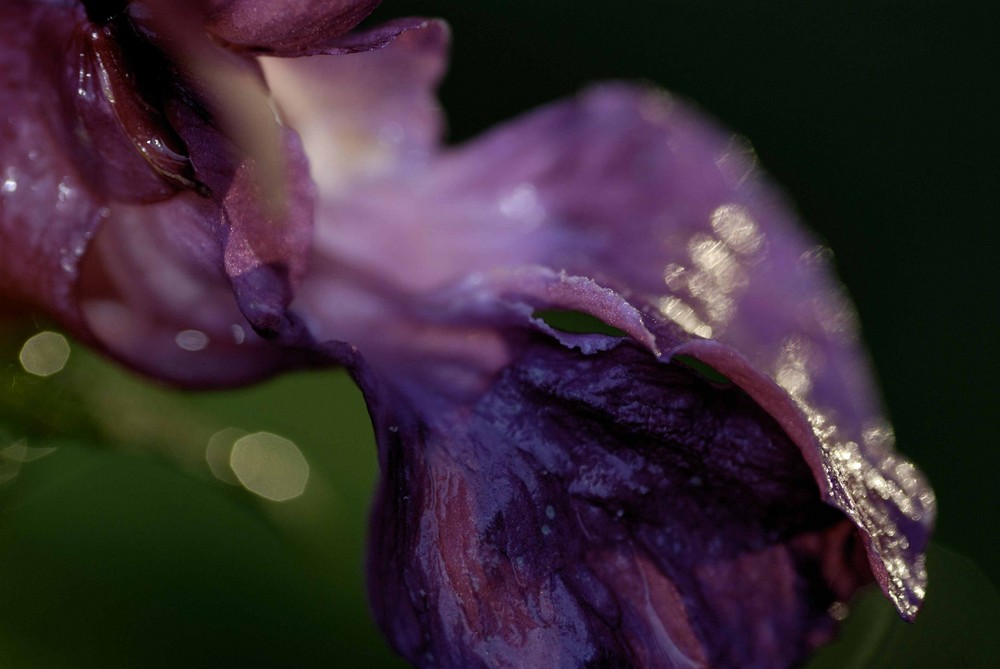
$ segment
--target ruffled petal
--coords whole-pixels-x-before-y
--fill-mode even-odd
[[[904,617],[913,618],[923,598],[926,576],[922,557],[936,509],[933,495],[919,471],[892,453],[892,433],[881,413],[851,307],[829,267],[828,253],[800,230],[781,197],[758,176],[747,147],[665,94],[623,86],[602,86],[571,101],[547,107],[464,147],[444,152],[418,171],[398,167],[386,178],[356,181],[348,194],[321,191],[312,279],[304,283],[295,303],[319,340],[350,341],[377,371],[417,390],[435,384],[456,398],[479,394],[517,354],[498,340],[503,327],[510,327],[511,296],[520,293],[519,323],[529,320],[532,309],[569,308],[585,311],[621,328],[659,355],[650,338],[655,324],[666,323],[683,344],[675,352],[701,359],[737,383],[778,420],[809,460],[824,499],[848,515],[863,532],[874,574]],[[548,293],[563,275],[592,282],[594,289],[569,306]],[[598,305],[608,293],[615,308]]]

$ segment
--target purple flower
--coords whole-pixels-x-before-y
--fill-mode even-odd
[[[176,383],[205,386],[247,381],[293,365],[337,363],[348,367],[369,400],[383,475],[373,510],[369,576],[374,615],[398,651],[419,666],[790,666],[800,661],[835,630],[831,608],[873,577],[908,620],[916,614],[925,593],[924,555],[935,499],[918,470],[896,455],[860,349],[854,313],[830,271],[825,252],[797,227],[787,206],[754,169],[752,153],[682,103],[656,91],[609,84],[532,114],[463,147],[444,149],[432,90],[443,72],[448,30],[438,21],[412,21],[345,36],[374,3],[238,2],[195,3],[183,24],[159,19],[158,5],[66,2],[14,3],[1,20],[10,41],[0,49],[4,120],[0,159],[0,296],[41,307],[82,338],[135,368]],[[559,311],[601,320],[599,331],[569,332],[552,326]],[[357,51],[385,47],[353,56],[255,60],[250,54],[281,56]],[[284,126],[263,113],[270,90]],[[196,348],[177,334],[201,331]]]
[[[46,309],[83,340],[150,374],[188,385],[222,385],[249,380],[316,356],[268,345],[254,330],[274,339],[295,338],[296,326],[285,313],[287,301],[303,274],[312,231],[314,190],[297,135],[277,123],[255,54],[286,56],[361,51],[382,46],[421,21],[400,21],[363,33],[345,35],[377,2],[355,2],[146,0],[142,1],[6,0],[1,25],[6,42],[0,51],[3,124],[0,139],[3,175],[0,293]],[[181,321],[209,336],[209,343],[197,361],[175,345],[176,327]]]

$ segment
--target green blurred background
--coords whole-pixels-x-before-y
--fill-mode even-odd
[[[824,3],[809,1],[635,0],[617,11],[597,0],[469,2],[400,0],[378,10],[374,19],[414,14],[446,17],[454,29],[453,65],[441,93],[453,141],[461,141],[507,117],[578,90],[592,80],[616,78],[651,81],[689,98],[752,141],[763,165],[785,187],[816,234],[828,243],[859,310],[901,449],[929,473],[941,506],[926,611],[913,627],[899,622],[878,595],[863,596],[852,609],[843,640],[814,661],[815,667],[1000,666],[997,581],[1000,571],[998,471],[999,393],[997,244],[998,114],[992,90],[999,80],[995,26],[979,4],[937,1]],[[401,667],[380,640],[366,614],[362,570],[366,513],[375,471],[374,449],[362,399],[339,372],[298,374],[246,390],[182,395],[135,378],[74,347],[65,370],[46,379],[28,375],[17,361],[21,344],[46,324],[0,322],[0,667]],[[304,495],[276,503],[214,478],[203,457],[210,436],[227,427],[280,434],[297,444],[311,467]]]

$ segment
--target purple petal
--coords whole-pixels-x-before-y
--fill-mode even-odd
[[[892,436],[876,398],[851,307],[829,269],[825,251],[798,229],[781,198],[759,179],[746,148],[664,94],[608,85],[536,113],[463,148],[444,153],[421,172],[397,167],[392,179],[357,183],[348,197],[322,192],[312,280],[305,283],[296,303],[320,340],[353,341],[374,369],[416,388],[436,383],[455,395],[479,394],[515,354],[497,339],[497,323],[528,322],[532,310],[553,306],[585,310],[626,331],[657,354],[680,353],[700,358],[734,380],[774,417],[802,449],[825,499],[853,519],[863,533],[874,573],[903,616],[912,619],[923,597],[926,576],[922,556],[934,515],[934,497],[917,469],[891,453]],[[584,278],[594,286],[567,305],[552,291],[561,274]],[[671,352],[654,347],[648,331],[665,322],[684,345]]]
[[[82,20],[82,11],[67,11],[65,21],[77,24],[67,50],[70,62],[64,67],[65,79],[57,89],[62,98],[62,127],[56,126],[53,131],[66,133],[63,143],[72,153],[82,175],[95,190],[120,200],[136,202],[160,200],[175,194],[179,188],[191,185],[193,177],[184,146],[154,105],[145,100],[135,85],[136,73],[131,71],[129,58],[116,38],[121,31],[114,26],[94,27]],[[147,63],[149,74],[158,78],[165,76],[155,64]]]
[[[627,87],[607,87],[541,111],[461,149],[432,154],[441,123],[427,92],[441,74],[446,33],[440,23],[411,22],[341,38],[374,4],[324,3],[327,19],[315,20],[316,3],[225,2],[214,4],[210,30],[221,44],[282,55],[351,51],[390,44],[384,52],[267,69],[275,83],[289,72],[295,81],[276,93],[277,103],[304,134],[320,193],[312,267],[305,271],[314,196],[297,138],[227,94],[230,72],[251,103],[265,93],[253,64],[211,45],[180,22],[139,22],[175,50],[187,96],[168,96],[164,117],[186,148],[200,187],[151,205],[122,204],[129,145],[146,130],[99,102],[77,110],[82,131],[111,139],[93,146],[116,167],[105,180],[85,176],[89,159],[47,110],[66,109],[66,63],[46,51],[34,54],[40,36],[69,36],[78,4],[24,4],[1,52],[3,104],[0,296],[49,310],[68,328],[142,370],[188,384],[240,382],[276,368],[315,361],[298,347],[318,339],[328,357],[352,363],[372,406],[385,479],[376,516],[372,575],[379,618],[403,653],[420,664],[581,663],[789,665],[830,634],[826,606],[844,598],[873,573],[905,617],[913,617],[924,593],[923,552],[934,513],[934,497],[914,467],[895,456],[857,341],[853,316],[817,246],[797,230],[783,203],[756,177],[744,149],[675,101]],[[542,307],[584,310],[625,331],[631,338],[558,333],[533,316]],[[712,386],[671,358],[677,354],[701,358],[731,379],[733,386]],[[333,153],[349,136],[358,140],[358,162]],[[313,80],[320,101],[302,105],[301,88]],[[181,172],[165,155],[153,158],[154,171]],[[169,197],[141,182],[136,200]],[[867,548],[871,571],[856,560],[855,537]],[[271,347],[241,324],[291,348]]]
[[[235,48],[261,52],[290,53],[306,53],[348,32],[377,7],[381,0],[213,0],[208,9],[207,28],[214,36]]]
[[[0,185],[0,293],[34,305],[54,314],[69,328],[86,337],[86,330],[73,293],[79,259],[104,213],[87,180],[81,177],[65,149],[64,130],[48,120],[52,111],[62,109],[61,85],[64,81],[63,53],[39,44],[70,43],[81,19],[79,8],[37,3],[19,3],[0,15],[0,28],[6,39],[0,50],[0,117],[0,163],[3,169]]]
[[[142,206],[114,204],[106,208],[107,217],[93,241],[80,268],[80,279],[74,289],[85,317],[85,327],[107,352],[134,368],[161,379],[188,386],[223,386],[248,382],[286,368],[307,362],[307,356],[272,346],[255,332],[234,301],[232,284],[222,269],[223,252],[217,233],[219,211],[216,205],[190,193],[159,204]]]
[[[81,159],[89,146],[100,146],[118,156],[122,129],[109,122],[108,111],[99,109],[81,121],[100,136],[76,134],[54,110],[65,109],[67,81],[74,80],[72,68],[87,67],[73,53],[49,48],[51,42],[71,43],[84,21],[79,4],[18,3],[18,10],[2,14],[0,26],[9,39],[0,51],[3,133],[0,148],[0,295],[48,313],[73,334],[144,372],[187,385],[229,385],[313,360],[314,355],[273,347],[253,330],[282,329],[286,340],[295,337],[295,321],[284,313],[293,286],[302,272],[310,234],[312,189],[297,138],[285,132],[285,148],[279,155],[288,205],[281,226],[261,215],[259,184],[247,163],[216,128],[183,103],[167,119],[196,157],[199,178],[212,185],[212,198],[190,190],[153,205],[127,204],[148,199],[148,165],[133,173],[134,192],[129,195],[123,169],[111,169],[113,183],[92,176],[93,160]],[[248,323],[233,296],[233,283],[237,286],[239,304],[252,321]]]
[[[388,47],[379,51],[347,56],[292,59],[265,58],[261,60],[268,84],[282,109],[283,118],[302,138],[314,179],[327,198],[355,187],[355,181],[383,177],[400,169],[419,171],[437,149],[443,126],[439,106],[432,92],[445,70],[449,33],[447,25],[440,21],[424,20],[413,25]]]
[[[380,396],[373,406],[384,473],[373,516],[371,590],[376,616],[403,656],[418,666],[461,667],[510,666],[724,666],[787,667],[800,661],[835,630],[828,608],[871,579],[858,535],[847,518],[822,502],[814,477],[798,448],[774,420],[737,386],[715,387],[678,363],[668,363],[626,340],[611,350],[584,357],[537,333],[518,347],[520,353],[482,396],[467,404],[436,404],[434,414],[410,406],[409,398]]]

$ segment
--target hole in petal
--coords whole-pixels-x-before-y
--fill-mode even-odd
[[[627,333],[604,322],[592,315],[574,310],[568,310],[547,309],[545,310],[537,310],[533,313],[533,317],[542,321],[552,328],[559,331],[577,334],[599,334],[618,337],[629,337]]]
[[[724,386],[728,386],[732,385],[732,381],[716,369],[692,356],[682,355],[676,355],[673,359],[691,370],[704,379],[714,384]]]

